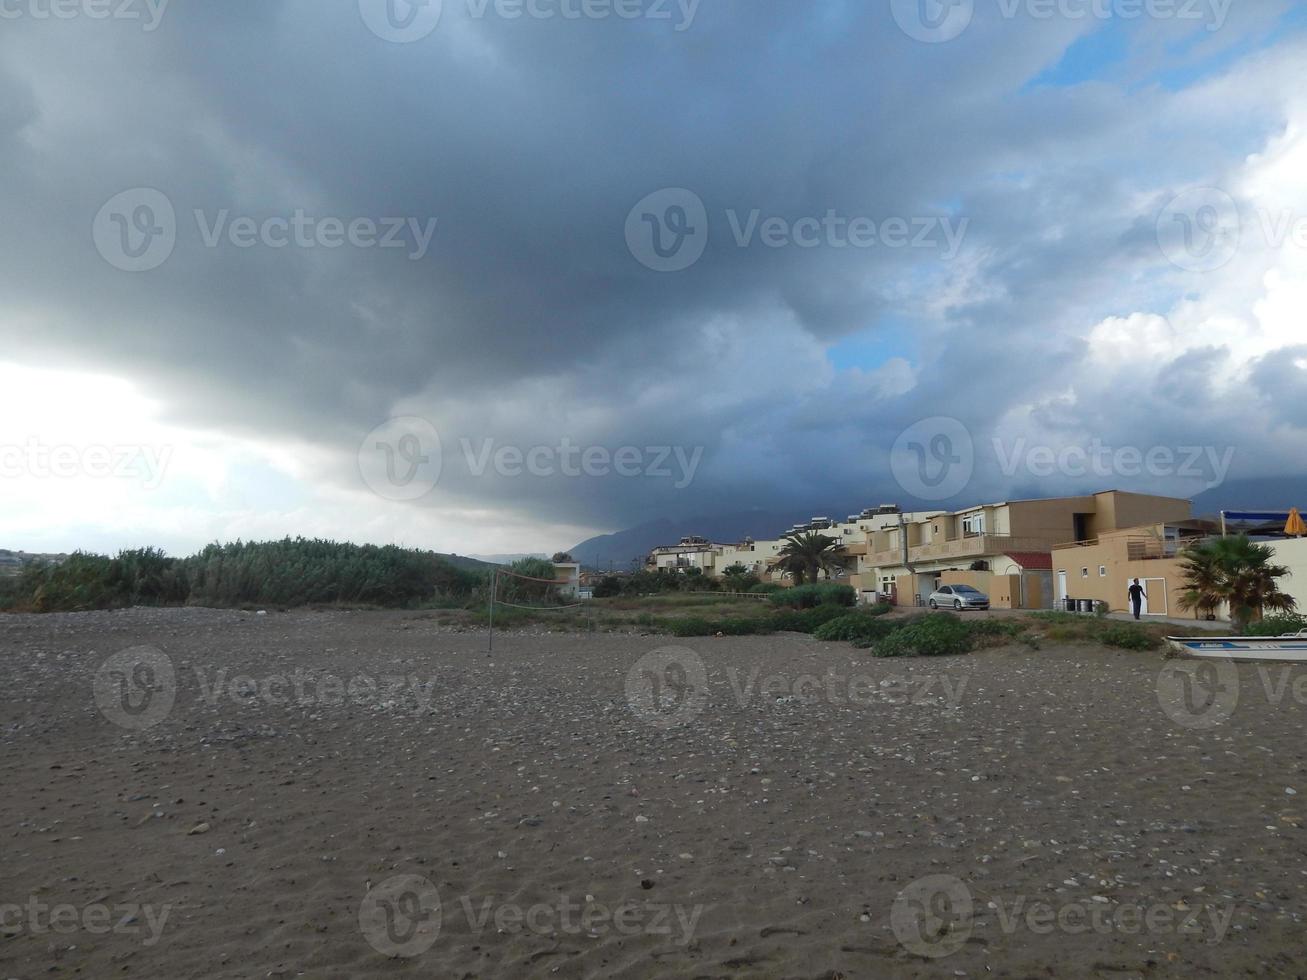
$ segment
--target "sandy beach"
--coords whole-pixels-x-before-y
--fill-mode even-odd
[[[178,609],[0,617],[0,977],[871,977],[1304,975],[1307,859],[1303,668],[1236,667],[1232,678],[1179,673],[1160,656],[1080,646],[1000,649],[938,660],[880,661],[848,645],[793,635],[677,641],[659,635],[553,633],[537,628],[486,638],[419,613],[268,613]]]

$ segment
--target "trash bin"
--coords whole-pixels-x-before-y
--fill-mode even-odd
[[[1093,600],[1083,599],[1081,600],[1077,600],[1077,612],[1084,614],[1092,614],[1094,606]]]
[[[1065,608],[1065,611],[1074,613],[1076,610],[1076,600],[1071,598],[1067,598],[1063,600]]]

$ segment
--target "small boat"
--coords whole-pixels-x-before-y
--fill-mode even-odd
[[[1278,637],[1167,637],[1168,641],[1177,652],[1191,657],[1259,661],[1307,662],[1307,629],[1295,634],[1289,634]]]

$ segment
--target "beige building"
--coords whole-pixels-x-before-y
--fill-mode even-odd
[[[684,571],[694,568],[702,570],[706,574],[715,574],[717,559],[726,546],[712,543],[708,539],[695,536],[681,538],[679,545],[655,548],[645,563],[651,571]]]
[[[1183,591],[1182,551],[1188,545],[1219,533],[1219,524],[1210,521],[1183,520],[1105,531],[1093,538],[1060,545],[1053,550],[1057,598],[1103,602],[1114,612],[1130,612],[1129,587],[1137,577],[1146,594],[1142,615],[1150,617],[1186,617],[1195,615],[1194,611],[1182,609],[1180,598]]]
[[[1093,495],[993,503],[954,512],[904,518],[900,525],[870,532],[865,543],[851,545],[847,550],[857,560],[856,585],[865,597],[887,595],[900,605],[916,605],[942,584],[967,583],[989,594],[995,608],[1050,608],[1061,595],[1052,552],[1060,543],[1089,541],[1112,531],[1156,522],[1185,521],[1191,516],[1189,500],[1107,490]]]
[[[554,562],[555,580],[560,596],[574,599],[579,596],[581,589],[581,564],[574,562]]]
[[[1069,542],[1087,543],[1123,529],[1188,521],[1192,509],[1189,500],[1115,491],[1083,496],[993,503],[958,511],[903,513],[893,504],[869,509],[842,522],[819,516],[785,533],[818,531],[841,541],[848,566],[835,580],[851,584],[868,604],[888,595],[900,605],[913,605],[944,584],[970,584],[989,595],[996,608],[1051,608],[1059,598],[1074,594],[1072,564],[1054,566],[1053,549]],[[678,545],[654,549],[646,564],[651,569],[684,570],[696,568],[717,578],[737,563],[766,581],[788,584],[793,580],[777,569],[785,539],[747,540],[731,545],[716,544],[703,537],[686,537]]]

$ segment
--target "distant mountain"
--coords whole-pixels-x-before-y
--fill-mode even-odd
[[[438,557],[443,559],[458,568],[469,571],[489,571],[498,562],[487,562],[475,557],[450,554],[443,554],[437,553]]]
[[[684,536],[699,535],[718,543],[735,543],[746,537],[762,540],[776,538],[795,524],[807,521],[818,513],[810,509],[782,513],[758,511],[747,511],[681,520],[666,518],[650,522],[622,531],[589,539],[567,550],[587,568],[631,570],[634,562],[639,568],[650,551],[658,546],[675,545]],[[844,519],[848,511],[826,515],[838,520]]]
[[[550,559],[551,554],[512,554],[490,555],[473,555],[468,557],[479,562],[496,565],[509,565],[516,561],[526,558]]]
[[[1194,516],[1216,516],[1220,511],[1241,510],[1257,510],[1286,511],[1296,506],[1307,513],[1307,477],[1284,477],[1236,480],[1231,480],[1214,489],[1199,494],[1193,501]]]

